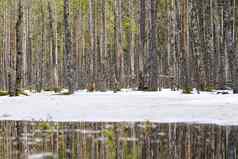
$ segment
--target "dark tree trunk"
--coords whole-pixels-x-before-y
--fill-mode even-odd
[[[224,29],[224,25],[223,27],[224,21],[224,7],[222,6],[220,6],[221,9],[220,10],[219,17],[220,15],[219,22],[219,46],[220,44],[219,50],[220,48],[219,53],[219,59],[220,63],[219,68],[219,75],[218,88],[221,89],[225,89],[225,79],[226,81],[225,72],[225,46]]]
[[[233,70],[234,69],[233,73],[234,73],[232,78],[233,80],[233,90],[235,94],[238,94],[238,47],[237,43],[238,31],[237,32],[238,28],[238,2],[235,0],[234,1],[233,14],[235,18],[234,21],[234,37],[234,63],[233,68],[234,66]]]
[[[31,17],[31,9],[29,6],[27,9],[27,23],[28,21],[27,25],[28,29],[27,46],[27,55],[26,53],[27,57],[27,85],[28,85],[31,90],[32,88],[33,80],[32,71],[33,73],[32,64],[32,29],[31,24],[32,26]]]
[[[69,23],[70,25],[69,18],[69,0],[64,0],[64,20],[65,38],[65,51],[66,73],[66,83],[68,88],[69,94],[73,94],[74,92],[74,83],[73,85],[74,79],[73,81],[74,74],[73,76],[74,72],[72,65],[72,50],[71,33],[70,28]]]
[[[199,24],[197,18],[198,20],[198,15],[199,11],[198,8],[199,4],[198,2],[194,2],[192,5],[192,13],[190,14],[191,16],[190,29],[191,27],[190,42],[192,55],[193,61],[193,74],[195,86],[198,92],[198,94],[201,89],[200,72],[200,62],[201,57],[200,53],[201,51],[199,41]]]
[[[150,47],[149,50],[149,57],[148,61],[149,71],[149,88],[147,88],[151,91],[157,91],[158,89],[158,62],[157,47],[157,43],[156,45],[157,39],[156,40],[157,30],[156,24],[157,18],[157,1],[155,0],[151,0],[151,18],[150,16],[151,24],[150,36],[149,43]]]
[[[236,86],[237,74],[237,67],[236,56],[238,56],[234,53],[236,53],[235,46],[235,37],[234,26],[235,20],[234,11],[235,11],[233,7],[234,7],[234,0],[227,0],[224,7],[224,33],[225,39],[224,39],[226,44],[228,57],[229,65],[230,70],[231,78],[233,85],[234,93],[238,93],[237,90]]]
[[[189,58],[188,53],[189,55],[188,44],[188,35],[187,37],[188,29],[188,17],[187,13],[188,9],[188,2],[187,0],[183,0],[180,2],[181,12],[181,34],[180,38],[181,42],[180,48],[181,54],[181,78],[182,86],[184,90],[188,90],[189,88],[189,67],[188,62]]]
[[[146,41],[146,33],[145,29],[146,23],[146,13],[145,0],[140,0],[140,46],[139,57],[138,55],[139,59],[139,68],[138,85],[138,90],[144,90],[145,85],[144,76],[145,75],[144,70],[144,60],[145,56],[144,58],[145,52],[144,54]]]
[[[23,76],[23,48],[22,44],[23,30],[23,11],[22,0],[19,0],[18,3],[18,19],[16,25],[16,81],[15,94],[13,95],[17,96],[20,93],[21,89],[22,82]]]

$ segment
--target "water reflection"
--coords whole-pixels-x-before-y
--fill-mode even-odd
[[[58,158],[56,154],[55,156],[53,153],[39,153],[41,154],[36,154],[30,155],[29,154],[28,159],[57,159]]]
[[[0,159],[117,159],[186,159],[237,159],[238,145],[238,127],[232,126],[225,126],[198,124],[162,124],[145,122],[131,123],[110,123],[76,122],[72,123],[68,122],[57,123],[53,122],[32,122],[0,121]]]

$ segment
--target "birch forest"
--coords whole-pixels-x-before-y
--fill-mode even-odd
[[[91,91],[101,91],[112,90],[117,91],[123,88],[131,88],[143,91],[156,91],[162,88],[181,89],[188,93],[192,88],[196,88],[198,92],[216,89],[232,89],[234,93],[238,93],[238,7],[238,0],[0,0],[0,90],[8,92],[10,96],[17,96],[24,90],[34,90],[38,92],[52,90],[56,92],[68,88],[69,94],[73,94],[75,90],[84,89]]]

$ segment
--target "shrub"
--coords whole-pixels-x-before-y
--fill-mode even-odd
[[[187,87],[183,88],[183,93],[186,94],[192,94],[192,90],[194,90],[190,87]]]
[[[4,91],[0,91],[0,96],[8,96],[10,94],[8,92]]]
[[[206,86],[206,88],[205,86],[204,91],[211,92],[215,89],[214,86],[210,85]]]
[[[92,92],[96,91],[96,85],[93,81],[93,83],[87,84],[87,86],[86,87],[88,92]]]

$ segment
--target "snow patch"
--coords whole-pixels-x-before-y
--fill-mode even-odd
[[[183,94],[179,91],[174,92],[166,89],[160,92],[145,92],[126,90],[116,93],[110,91],[106,92],[94,92],[90,93],[85,91],[78,91],[74,94],[69,96],[60,95],[56,95],[52,92],[47,92],[30,94],[30,96],[12,97],[0,97],[0,120],[41,120],[64,121],[75,121],[118,122],[124,121],[125,122],[145,121],[158,122],[181,122],[204,123],[211,123],[223,125],[238,125],[238,95],[229,94],[225,95],[220,94],[216,94],[216,92],[201,92],[201,94]]]

